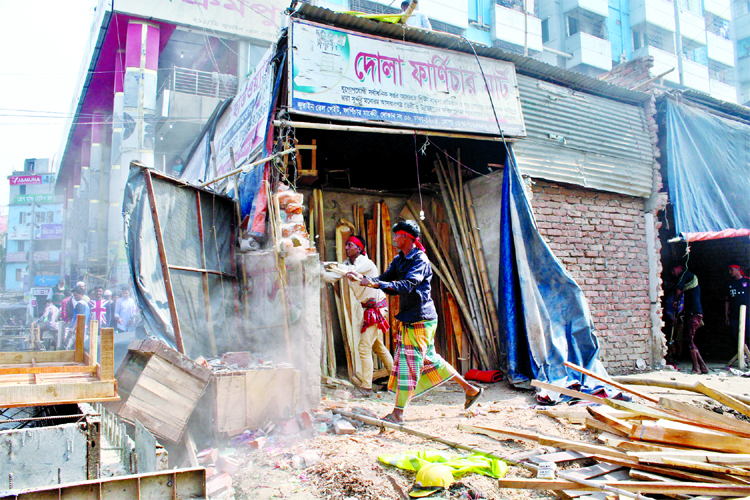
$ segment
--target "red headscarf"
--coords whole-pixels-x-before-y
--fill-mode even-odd
[[[419,237],[415,237],[411,234],[406,231],[402,230],[400,230],[395,233],[398,234],[405,235],[413,240],[416,247],[420,250],[424,252],[425,252],[425,247],[422,245]]]
[[[362,255],[366,255],[365,245],[364,244],[360,239],[353,235],[349,237],[348,237],[346,241],[346,244],[350,242],[354,244],[359,248],[360,248]]]

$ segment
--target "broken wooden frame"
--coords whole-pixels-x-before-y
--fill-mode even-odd
[[[0,352],[0,407],[13,407],[92,402],[118,401],[117,384],[114,375],[114,330],[110,328],[99,329],[98,321],[91,321],[89,331],[89,351],[84,353],[85,325],[85,316],[78,315],[76,325],[76,341],[74,350],[55,351]],[[101,334],[101,364],[97,362],[100,332]]]

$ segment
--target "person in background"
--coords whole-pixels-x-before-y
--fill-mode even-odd
[[[138,309],[134,299],[130,295],[129,289],[123,289],[121,293],[121,298],[116,303],[114,316],[117,330],[121,332],[130,332],[134,330],[137,317]]]
[[[68,304],[72,297],[72,292],[68,289],[63,291],[64,297],[60,304],[60,315],[59,319],[66,323],[69,323],[71,318],[68,315]]]
[[[335,263],[327,264],[326,267],[333,266],[347,272],[346,276],[351,282],[352,291],[357,301],[361,303],[364,310],[363,320],[358,348],[362,369],[360,389],[367,395],[372,394],[373,361],[372,356],[373,351],[380,358],[388,372],[392,371],[393,359],[383,341],[383,336],[390,326],[387,319],[388,315],[388,303],[384,292],[378,289],[361,286],[359,282],[363,276],[376,277],[379,273],[376,265],[366,254],[364,243],[359,236],[351,236],[346,241],[345,248],[347,259],[339,264]],[[327,282],[332,283],[344,277],[332,272],[325,272],[322,278]]]
[[[406,25],[425,29],[432,30],[432,27],[429,19],[415,8],[415,9],[409,17],[405,22]],[[410,1],[404,0],[401,4],[401,9],[402,13],[407,11],[411,3]]]
[[[678,278],[678,282],[676,286],[675,302],[679,301],[680,297],[684,297],[683,310],[684,315],[683,320],[684,325],[683,330],[683,347],[689,351],[692,362],[692,374],[707,374],[708,370],[694,341],[695,336],[697,329],[703,326],[703,318],[700,293],[700,288],[697,277],[693,273],[686,269],[684,264],[678,262],[672,265],[672,275]]]
[[[727,285],[727,289],[725,297],[725,322],[730,328],[733,335],[737,337],[739,333],[740,315],[740,306],[746,305],[745,320],[745,344],[750,346],[750,339],[748,333],[748,322],[750,319],[750,278],[746,277],[739,262],[733,261],[728,266],[728,271],[731,279]]]
[[[83,298],[88,302],[91,300],[89,296],[85,292],[85,283],[82,281],[80,281],[76,283],[76,287],[82,288],[80,289],[84,291],[83,294]]]
[[[92,292],[92,299],[89,303],[93,317],[91,318],[98,321],[100,328],[112,326],[113,316],[112,306],[109,300],[108,300],[103,297],[103,287],[97,285]]]
[[[181,158],[177,157],[176,159],[175,157],[174,163],[172,167],[172,175],[176,177],[179,177],[184,169],[184,166]]]
[[[61,277],[56,285],[52,287],[52,302],[59,308],[62,301],[65,297],[64,293],[67,289],[65,282],[65,279]]]
[[[362,277],[361,285],[378,288],[390,295],[399,295],[400,310],[396,318],[402,323],[398,335],[394,366],[389,380],[388,389],[396,394],[395,408],[383,419],[395,423],[402,423],[404,409],[411,399],[452,379],[460,385],[465,394],[465,409],[471,407],[482,394],[483,389],[470,384],[448,363],[435,351],[434,340],[438,322],[438,317],[431,295],[431,279],[433,274],[429,260],[419,239],[421,229],[414,220],[404,220],[393,227],[393,245],[400,251],[383,274],[377,278]]]

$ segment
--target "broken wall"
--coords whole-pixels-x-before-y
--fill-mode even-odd
[[[591,190],[534,179],[531,187],[532,193],[531,203],[540,233],[585,294],[600,344],[600,359],[609,373],[621,373],[635,370],[635,359],[640,358],[649,364],[651,359],[651,328],[644,203],[640,198]],[[503,176],[502,171],[469,181],[493,292],[497,300],[499,264],[501,191]]]

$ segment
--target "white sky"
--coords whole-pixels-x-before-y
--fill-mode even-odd
[[[6,214],[9,195],[8,175],[23,168],[23,160],[27,158],[52,158],[58,153],[84,52],[92,23],[97,0],[48,0],[26,1],[0,0],[0,19],[4,20],[0,36],[0,145],[0,213]],[[59,159],[55,156],[55,169]]]

